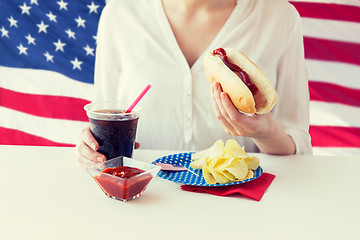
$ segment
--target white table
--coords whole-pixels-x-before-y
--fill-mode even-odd
[[[240,196],[222,197],[206,194],[181,191],[180,185],[158,178],[153,181],[141,198],[124,203],[107,198],[87,172],[80,167],[75,159],[74,148],[0,146],[0,240],[23,239],[171,239],[312,239],[360,239],[360,189],[360,158],[348,157],[281,156],[258,155],[264,171],[277,175],[260,202]],[[150,162],[164,155],[177,153],[173,151],[135,150],[134,158]]]

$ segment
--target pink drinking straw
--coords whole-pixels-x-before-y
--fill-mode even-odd
[[[125,113],[130,113],[133,109],[138,103],[147,92],[151,87],[151,86],[149,83],[146,87],[140,94],[136,99],[131,105]]]

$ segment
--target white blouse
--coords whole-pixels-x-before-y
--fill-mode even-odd
[[[184,150],[193,151],[209,148],[217,140],[235,138],[249,152],[260,152],[251,138],[230,136],[226,134],[220,122],[216,117],[211,103],[210,86],[203,72],[203,58],[205,53],[220,47],[229,47],[241,50],[267,74],[276,88],[279,98],[272,112],[280,125],[294,140],[297,154],[312,154],[309,132],[309,92],[304,57],[300,17],[294,7],[284,0],[239,0],[236,7],[219,33],[198,60],[190,68],[178,45],[164,11],[161,0],[113,0],[106,5],[101,16],[98,30],[95,72],[96,100],[119,100],[132,102],[149,83],[152,87],[139,104],[142,108],[137,134],[137,140],[143,148]]]

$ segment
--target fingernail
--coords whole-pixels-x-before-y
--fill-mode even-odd
[[[91,148],[95,150],[96,150],[97,145],[93,142],[92,144],[91,142]]]
[[[224,92],[223,91],[220,95],[222,100],[225,100],[226,98],[226,96]]]
[[[97,161],[100,162],[104,162],[104,158],[102,157],[97,157]]]

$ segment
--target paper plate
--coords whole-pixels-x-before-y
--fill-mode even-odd
[[[152,163],[166,163],[176,165],[180,165],[186,167],[192,171],[163,171],[161,170],[158,174],[159,177],[173,182],[189,185],[198,186],[224,186],[240,184],[251,181],[261,176],[263,169],[259,166],[254,172],[254,177],[246,180],[229,183],[223,184],[208,184],[205,180],[202,173],[201,169],[194,169],[190,167],[191,160],[191,156],[192,152],[182,153],[165,156],[158,159]]]

